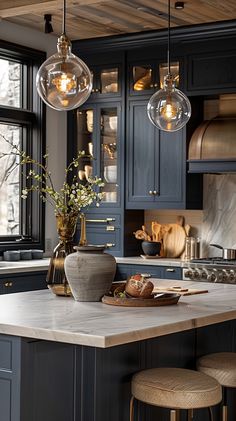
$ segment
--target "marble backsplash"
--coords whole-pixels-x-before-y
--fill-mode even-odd
[[[175,222],[177,216],[182,214],[185,218],[185,223],[191,224],[191,230],[190,235],[201,238],[201,256],[222,256],[222,251],[208,245],[212,243],[221,245],[226,248],[236,248],[236,174],[225,174],[215,175],[206,174],[204,177],[204,188],[203,211],[194,210],[190,211],[176,210],[151,210],[145,211],[145,226],[150,230],[151,221],[155,220],[161,223],[170,223]]]

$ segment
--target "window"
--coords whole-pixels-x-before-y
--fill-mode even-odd
[[[6,153],[5,157],[0,159],[0,252],[7,249],[34,248],[44,248],[44,212],[43,205],[38,194],[34,192],[25,202],[21,197],[21,191],[27,178],[22,173],[25,169],[16,165],[18,157],[7,156],[12,144],[25,151],[35,159],[41,162],[43,158],[45,133],[44,126],[44,119],[45,109],[36,91],[35,79],[38,68],[45,59],[45,53],[0,41],[0,154]]]

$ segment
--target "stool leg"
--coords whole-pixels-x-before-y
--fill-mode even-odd
[[[179,417],[180,413],[179,415],[179,410],[171,410],[170,413],[170,421],[179,421]]]
[[[209,419],[209,421],[214,421],[213,418],[213,412],[211,407],[208,407]]]
[[[223,387],[223,398],[222,415],[222,421],[227,421],[228,417],[228,413],[227,398],[227,392],[226,388]]]
[[[130,400],[130,421],[133,421],[134,419],[134,396],[132,396]]]
[[[187,410],[188,417],[188,421],[192,421],[193,419],[193,409],[188,409],[190,410]]]

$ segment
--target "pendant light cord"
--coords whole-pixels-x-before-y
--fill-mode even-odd
[[[168,74],[170,74],[170,0],[168,0],[168,41],[167,58],[168,70]]]
[[[63,0],[63,22],[62,26],[63,34],[66,34],[66,0]]]

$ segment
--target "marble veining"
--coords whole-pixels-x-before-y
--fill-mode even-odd
[[[72,298],[56,297],[48,290],[10,294],[0,296],[0,333],[39,339],[99,347],[103,348],[164,335],[234,319],[236,315],[236,285],[215,284],[181,281],[181,285],[191,288],[208,289],[209,293],[182,297],[177,305],[151,308],[129,308],[110,306],[101,303],[77,302]],[[162,280],[154,280],[158,286],[167,287],[173,285],[178,285],[180,281]]]
[[[177,216],[182,214],[185,218],[185,222],[191,226],[191,230],[190,235],[200,237],[201,241],[201,257],[211,256],[222,256],[222,251],[208,245],[212,243],[221,245],[226,248],[236,248],[236,174],[204,174],[204,181],[203,211],[197,210],[151,210],[145,211],[145,224],[150,231],[151,220],[156,220],[163,224],[175,222]]]

